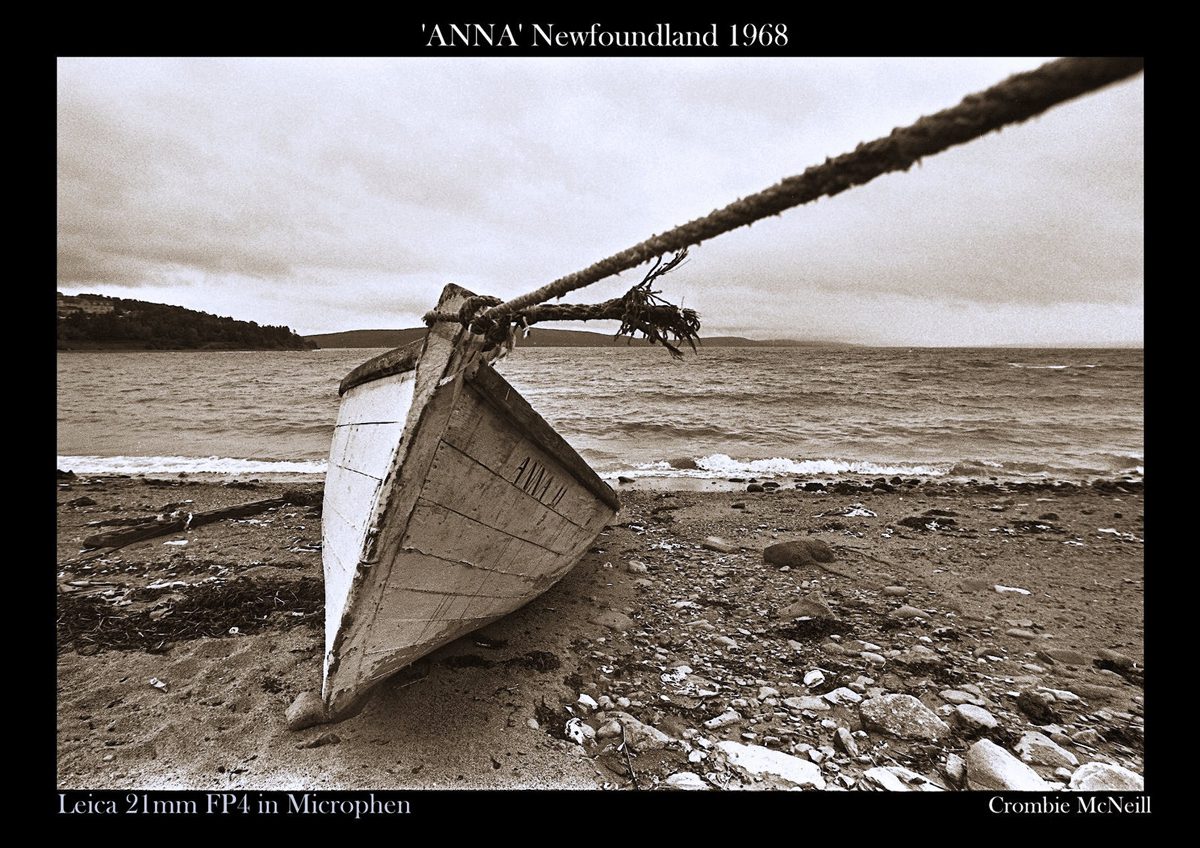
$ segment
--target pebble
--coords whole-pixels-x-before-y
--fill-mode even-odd
[[[804,759],[760,746],[747,745],[731,741],[717,742],[717,747],[724,756],[732,770],[754,781],[752,788],[775,789],[826,789],[826,784],[818,766]]]
[[[888,618],[899,619],[928,618],[928,614],[919,609],[909,605],[904,605],[892,611],[888,614]]]
[[[701,543],[701,547],[705,549],[721,553],[731,554],[737,551],[736,547],[722,538],[714,536],[710,536],[705,538]]]
[[[692,772],[679,772],[667,778],[664,782],[664,786],[673,790],[693,791],[700,790],[709,790],[712,788],[698,775]]]
[[[962,704],[972,704],[978,706],[984,706],[984,700],[979,696],[963,690],[950,689],[940,691],[939,695],[943,700],[951,704],[957,705]]]
[[[803,678],[804,685],[809,687],[822,685],[825,681],[825,676],[823,672],[817,668],[806,673]]]
[[[1097,654],[1097,658],[1112,665],[1121,670],[1128,670],[1133,668],[1135,664],[1134,660],[1126,655],[1110,649],[1101,649]]]
[[[872,665],[882,666],[886,663],[886,659],[881,655],[867,651],[860,652],[860,657],[864,659]]]
[[[965,758],[965,768],[968,787],[973,790],[1028,791],[1048,791],[1048,785],[1030,766],[1022,762],[1006,750],[987,739],[981,739],[971,746]]]
[[[743,718],[737,711],[730,709],[719,715],[704,722],[704,727],[708,729],[717,729],[741,722]]]
[[[1037,634],[1030,630],[1022,628],[1008,628],[1005,632],[1008,636],[1028,641],[1035,640],[1039,638]]]
[[[629,573],[640,574],[647,574],[650,568],[643,562],[636,560],[631,560],[626,565],[626,569]]]
[[[801,711],[807,710],[816,711],[828,711],[832,708],[829,703],[819,696],[811,696],[807,695],[787,698],[782,702],[789,708]]]
[[[618,724],[617,736],[623,728],[625,741],[633,751],[640,752],[651,750],[658,750],[664,748],[673,741],[671,737],[659,729],[644,723],[632,715],[619,711],[614,711],[607,714],[613,721]],[[610,729],[607,724],[605,730]]]
[[[768,686],[761,686],[758,692],[758,699],[762,701],[768,698],[778,697],[780,693],[778,689]]]
[[[808,618],[819,621],[837,621],[835,615],[819,591],[814,591],[780,611],[779,618],[786,620],[793,620],[797,618]]]
[[[1118,697],[1121,693],[1119,689],[1101,685],[1081,682],[1072,684],[1075,693],[1091,702],[1106,703],[1111,701]]]
[[[594,710],[599,706],[598,702],[589,695],[585,693],[581,693],[578,697],[576,703],[590,710]]]
[[[1069,786],[1071,790],[1088,792],[1121,791],[1144,791],[1144,782],[1143,777],[1128,769],[1108,763],[1092,762],[1082,766],[1071,776]]]
[[[728,648],[737,648],[738,645],[737,641],[727,636],[722,635],[715,637],[714,641]]]
[[[877,766],[864,772],[859,782],[860,788],[871,790],[894,791],[945,791],[942,787],[925,777],[904,767],[896,766]]]
[[[337,744],[341,742],[340,738],[336,733],[328,732],[320,735],[306,743],[301,747],[308,749],[312,749],[328,745]]]
[[[962,786],[966,778],[965,761],[962,756],[956,753],[950,753],[947,757],[946,761],[942,769],[947,778],[953,786]]]
[[[888,596],[897,597],[903,596],[907,594],[908,590],[905,586],[893,585],[884,587],[882,591],[884,595]]]
[[[1074,754],[1058,745],[1046,735],[1038,731],[1028,731],[1023,734],[1015,747],[1015,751],[1022,761],[1032,764],[1050,767],[1073,767],[1078,764],[1078,760]]]
[[[857,744],[852,734],[847,728],[839,727],[835,733],[834,739],[836,747],[849,756],[853,757],[857,757],[859,753]]]
[[[1066,649],[1044,649],[1037,652],[1037,657],[1050,664],[1061,664],[1075,666],[1091,666],[1091,657],[1077,651]]]
[[[828,544],[818,539],[803,539],[795,541],[779,543],[768,547],[763,551],[764,561],[770,564],[781,566],[789,566],[793,568],[820,563],[829,563],[834,561],[834,553]]]
[[[1094,746],[1102,741],[1099,733],[1093,729],[1088,728],[1079,731],[1071,735],[1070,738],[1073,743],[1088,746]]]
[[[901,739],[936,741],[948,735],[950,730],[947,724],[932,711],[913,696],[904,694],[889,694],[863,701],[860,705],[860,714],[865,725]]]
[[[319,693],[313,690],[307,690],[299,694],[288,708],[285,714],[288,731],[297,731],[326,722],[325,705]]]
[[[955,709],[952,719],[957,727],[970,734],[977,735],[994,729],[999,726],[999,722],[990,712],[983,708],[972,704],[960,704]]]
[[[820,696],[825,700],[834,705],[848,704],[855,704],[861,702],[863,699],[862,695],[847,687],[840,687]]]

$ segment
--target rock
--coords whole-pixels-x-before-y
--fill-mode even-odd
[[[1032,641],[1039,638],[1035,632],[1021,628],[1008,628],[1005,632],[1008,636],[1028,641]]]
[[[1133,668],[1136,664],[1132,658],[1113,650],[1107,649],[1101,649],[1097,654],[1097,660],[1096,665],[1104,665],[1119,671],[1127,671]]]
[[[668,777],[664,782],[664,787],[674,790],[694,791],[699,790],[709,790],[712,788],[698,775],[692,772],[679,772]]]
[[[540,725],[536,718],[532,718],[527,719],[526,724],[530,729],[535,730],[540,730]]]
[[[952,715],[952,720],[959,729],[969,735],[979,735],[999,727],[999,722],[991,713],[982,707],[971,704],[959,704]]]
[[[88,496],[83,496],[67,502],[66,506],[78,507],[96,505],[97,501]]]
[[[904,586],[893,585],[887,586],[882,589],[883,594],[887,596],[898,597],[906,595],[908,593],[908,589]]]
[[[984,700],[979,696],[963,690],[950,689],[939,691],[939,696],[945,701],[951,704],[957,705],[962,704],[972,704],[978,706],[984,706]]]
[[[1015,751],[1022,761],[1035,765],[1040,765],[1050,767],[1073,767],[1077,765],[1078,761],[1075,755],[1057,744],[1044,734],[1038,731],[1028,731],[1023,734],[1015,747]]]
[[[965,761],[961,756],[955,753],[950,753],[947,758],[942,770],[948,780],[953,786],[958,787],[962,786],[966,780]]]
[[[822,671],[818,669],[814,669],[805,674],[803,680],[804,685],[809,687],[822,685],[825,681],[825,676]]]
[[[329,745],[341,743],[340,737],[335,733],[331,732],[320,734],[320,735],[306,743],[301,747],[308,749],[312,749]]]
[[[722,635],[715,637],[714,641],[723,646],[730,648],[737,648],[738,644],[735,640],[727,636]]]
[[[730,709],[719,715],[704,722],[704,727],[711,730],[717,729],[741,722],[744,718],[736,710]]]
[[[737,552],[737,547],[719,537],[711,536],[704,539],[701,544],[701,548],[721,553],[731,554]]]
[[[581,693],[575,703],[589,710],[594,710],[599,706],[598,702],[589,695],[585,693]]]
[[[757,697],[761,702],[769,698],[773,698],[778,697],[780,693],[778,689],[768,686],[763,686],[759,689]]]
[[[591,623],[605,627],[615,631],[626,631],[631,629],[635,626],[633,620],[623,613],[613,610],[608,610],[597,615],[590,619]]]
[[[897,609],[890,612],[887,617],[894,619],[901,619],[928,618],[928,614],[917,608],[908,605],[904,605]]]
[[[825,700],[834,705],[849,704],[860,703],[863,699],[861,695],[848,687],[840,687],[820,696]]]
[[[746,486],[746,491],[749,493],[759,493],[764,492],[764,488],[761,484],[753,483]]]
[[[572,718],[567,722],[564,732],[565,736],[576,744],[582,746],[593,743],[596,737],[596,730],[578,718]]]
[[[752,788],[775,789],[825,789],[825,782],[818,766],[804,759],[760,746],[748,745],[731,741],[720,741],[716,746],[725,757],[731,769],[754,782]]]
[[[942,787],[922,775],[900,766],[873,767],[864,772],[857,787],[864,790],[887,791],[945,791]]]
[[[832,708],[829,703],[819,696],[799,696],[784,699],[783,703],[789,708],[801,711],[805,710],[820,711],[828,711]]]
[[[764,559],[767,563],[782,566],[798,567],[820,563],[834,562],[834,555],[832,550],[825,542],[815,539],[804,539],[802,540],[780,543],[767,547],[763,552]]]
[[[993,591],[993,583],[988,580],[980,578],[966,578],[960,582],[959,586],[962,591],[969,592]]]
[[[1020,693],[1016,700],[1017,708],[1036,724],[1049,724],[1059,722],[1061,718],[1057,711],[1051,706],[1052,699],[1040,693],[1026,691]]]
[[[1095,746],[1101,742],[1102,738],[1096,730],[1088,728],[1072,734],[1070,738],[1072,742],[1078,745],[1091,746]]]
[[[286,712],[286,725],[289,731],[298,731],[327,721],[325,706],[320,694],[312,689],[300,693],[288,708]]]
[[[872,665],[882,666],[886,663],[886,659],[882,655],[868,651],[863,651],[858,655]]]
[[[66,470],[56,469],[56,480],[70,479],[74,479],[76,476],[72,470]]]
[[[617,480],[619,484],[629,484],[635,482],[635,480],[626,476],[618,476]]]
[[[1085,667],[1091,665],[1091,658],[1081,652],[1065,649],[1050,648],[1037,651],[1037,657],[1050,664],[1060,664]]]
[[[860,705],[860,714],[865,725],[897,738],[913,740],[937,741],[949,734],[951,728],[932,711],[913,696],[902,694],[889,694],[863,701]]]
[[[1022,762],[1006,750],[987,739],[981,739],[971,746],[965,758],[965,768],[968,788],[978,791],[992,790],[1007,791],[1048,791],[1048,785],[1030,766]]]
[[[636,560],[631,560],[626,565],[627,572],[635,574],[647,574],[650,568],[643,562]]]
[[[1144,791],[1144,782],[1143,777],[1121,766],[1097,762],[1092,762],[1082,766],[1074,772],[1070,779],[1069,788],[1074,791],[1095,792],[1118,791]]]
[[[690,457],[680,457],[668,460],[668,462],[673,468],[681,470],[694,470],[699,468],[696,460]]]
[[[1071,685],[1075,693],[1091,702],[1098,703],[1108,703],[1120,696],[1122,692],[1116,688],[1095,684],[1071,682]]]
[[[850,757],[857,757],[859,753],[857,744],[852,734],[847,728],[839,727],[835,733],[834,740],[836,747]]]
[[[786,620],[793,620],[799,618],[808,618],[818,621],[835,622],[837,618],[819,591],[814,591],[780,611],[779,618]]]
[[[743,510],[746,508],[746,504],[743,502],[736,502],[731,504],[731,508],[736,509]]]
[[[615,721],[624,732],[624,738],[629,747],[636,752],[663,749],[674,740],[659,729],[644,723],[630,714],[620,711],[612,711],[606,714],[610,720],[602,730],[610,731],[609,725]]]

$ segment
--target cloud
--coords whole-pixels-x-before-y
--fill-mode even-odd
[[[313,332],[412,323],[450,279],[505,297],[531,289],[939,108],[1039,60],[647,59],[379,59],[62,59],[58,79],[58,282],[60,289],[188,299],[189,305]],[[801,328],[808,334],[852,340],[946,341],[977,335],[988,319],[1040,339],[1071,310],[1087,311],[1084,338],[1140,337],[1143,251],[1143,88],[1140,78],[1055,109],[1039,119],[928,159],[921,166],[717,239],[696,249],[688,266],[664,281],[669,293],[707,307],[710,327],[739,328],[759,337]],[[880,302],[927,314],[907,336],[870,318]],[[571,297],[586,302],[624,291],[639,275],[630,273]]]

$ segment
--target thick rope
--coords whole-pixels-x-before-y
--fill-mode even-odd
[[[635,267],[671,251],[676,251],[824,196],[831,196],[890,172],[907,170],[922,158],[1033,117],[1058,104],[1129,77],[1144,69],[1143,58],[1065,58],[1048,63],[1033,71],[1017,74],[982,92],[968,95],[956,106],[922,118],[907,127],[894,129],[889,135],[857,146],[855,150],[814,166],[763,191],[738,200],[707,215],[649,239],[529,293],[489,308],[478,317],[499,322],[531,307]],[[455,320],[434,311],[425,316],[426,323],[442,320]]]

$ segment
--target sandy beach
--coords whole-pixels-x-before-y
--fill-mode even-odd
[[[981,789],[991,781],[1040,779],[1049,788],[1115,786],[1143,772],[1143,483],[1111,480],[1091,485],[862,480],[821,483],[790,478],[726,481],[725,492],[619,488],[624,510],[567,577],[525,608],[424,658],[378,688],[361,713],[339,724],[288,731],[284,714],[297,693],[320,686],[323,610],[320,507],[291,504],[106,551],[82,552],[84,537],[121,526],[112,522],[166,512],[207,510],[320,486],[81,476],[58,480],[58,785],[65,789],[683,788]]]

